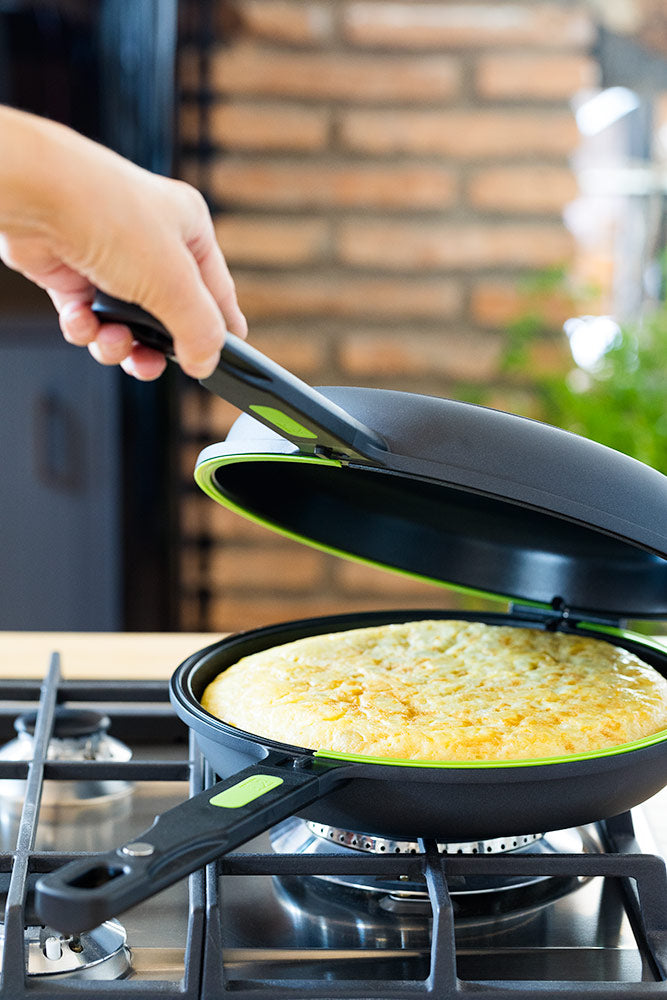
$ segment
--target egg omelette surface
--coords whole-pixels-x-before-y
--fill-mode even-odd
[[[667,679],[632,653],[601,639],[558,632],[457,620],[425,620],[370,627],[307,637],[244,657],[221,673],[205,690],[200,703],[207,711],[235,727],[263,737],[303,747],[384,758],[432,761],[510,761],[579,755],[629,743],[667,729]]]

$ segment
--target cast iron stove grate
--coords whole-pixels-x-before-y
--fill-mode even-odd
[[[619,998],[661,997],[667,995],[667,885],[664,860],[656,856],[634,853],[638,850],[630,813],[600,825],[610,853],[585,855],[543,855],[443,856],[434,842],[420,842],[423,854],[409,858],[361,854],[349,855],[231,854],[209,868],[207,886],[209,942],[204,964],[203,990],[206,998],[233,996],[237,1000],[257,1000],[263,996],[278,1000],[404,1000],[422,998],[449,1000],[474,996],[475,1000],[520,1000],[528,995],[545,1000],[572,1000],[576,997]],[[405,873],[424,876],[433,916],[428,976],[414,981],[371,978],[333,982],[318,978],[279,979],[268,976],[258,981],[225,975],[223,917],[225,876],[271,875],[283,878],[324,875],[369,875],[393,878]],[[447,882],[469,874],[538,875],[619,880],[623,904],[634,931],[646,982],[620,982],[498,979],[480,981],[458,979],[453,909]],[[301,961],[313,958],[304,951]],[[261,941],[256,959],[261,962]]]
[[[45,681],[0,680],[0,741],[4,744],[14,736],[13,720],[24,711],[37,708],[32,762],[0,760],[0,784],[25,780],[24,800],[14,849],[0,852],[0,889],[3,903],[4,931],[0,985],[1,1000],[88,998],[93,994],[111,1000],[134,996],[147,1000],[199,1000],[201,993],[201,957],[204,946],[205,927],[204,872],[196,872],[188,881],[183,920],[186,931],[181,975],[176,970],[172,980],[167,972],[152,980],[150,971],[136,978],[134,969],[122,973],[123,978],[78,978],[67,975],[27,975],[24,947],[24,924],[34,925],[31,896],[36,877],[79,856],[81,852],[36,850],[39,810],[45,781],[80,782],[188,782],[191,794],[202,789],[202,762],[192,747],[189,752],[187,730],[176,718],[168,701],[167,684],[158,682],[111,682],[62,680],[58,653],[53,653]],[[47,753],[58,705],[98,707],[110,718],[113,735],[136,743],[169,748],[159,759],[48,761]],[[131,954],[132,940],[129,934],[127,943]]]

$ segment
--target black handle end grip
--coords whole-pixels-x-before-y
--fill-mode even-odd
[[[91,307],[93,312],[102,323],[120,323],[129,327],[133,335],[138,342],[159,352],[171,359],[174,355],[174,345],[173,338],[153,315],[136,304],[123,302],[105,294],[101,291],[97,291]]]
[[[78,934],[95,928],[143,898],[142,879],[138,877],[136,858],[133,865],[125,865],[119,850],[114,855],[110,854],[74,861],[62,868],[40,878],[35,885],[35,904],[40,919],[46,926],[53,927],[66,934]],[[67,905],[62,905],[65,898]]]

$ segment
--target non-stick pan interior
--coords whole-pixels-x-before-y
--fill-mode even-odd
[[[578,523],[484,495],[454,489],[444,484],[374,469],[261,458],[219,463],[211,475],[211,490],[224,503],[273,528],[327,550],[464,589],[549,604],[555,600],[566,607],[627,618],[661,616],[667,590],[667,561],[645,550]]]

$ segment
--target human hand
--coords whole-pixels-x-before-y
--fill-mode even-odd
[[[166,367],[162,354],[135,343],[127,326],[99,323],[90,307],[97,288],[117,298],[136,303],[155,315],[173,336],[177,361],[187,374],[202,379],[215,369],[226,328],[244,338],[248,327],[237,300],[233,281],[215,237],[212,221],[203,197],[188,184],[150,173],[64,127],[8,108],[0,108],[0,258],[46,290],[57,308],[64,337],[71,343],[84,346],[102,364],[121,364],[124,370],[141,379],[155,379]]]

